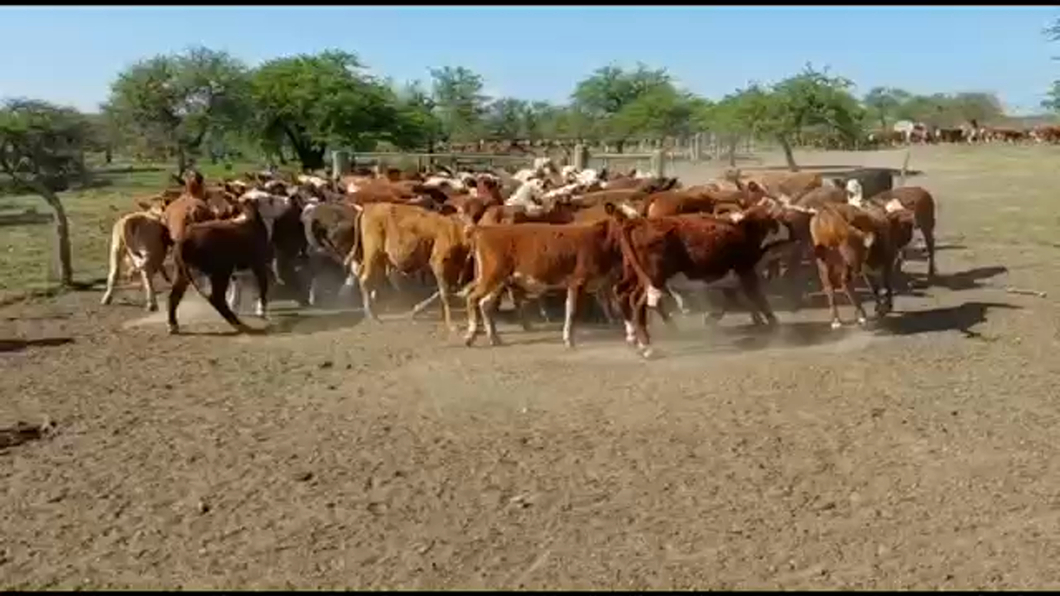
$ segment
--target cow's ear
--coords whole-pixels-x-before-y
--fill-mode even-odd
[[[151,204],[143,201],[138,201],[137,204],[141,209],[146,210],[150,210],[152,206]]]
[[[609,216],[614,216],[617,210],[614,204],[610,202],[606,202],[604,205],[604,209],[605,213]]]
[[[756,193],[763,192],[762,187],[756,182],[752,180],[748,182],[746,189],[750,192]]]

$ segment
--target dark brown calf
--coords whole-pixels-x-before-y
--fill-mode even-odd
[[[871,202],[886,210],[886,205],[892,201],[897,201],[903,208],[912,212],[915,228],[920,230],[923,235],[928,256],[928,282],[932,281],[936,277],[935,246],[936,207],[933,196],[926,190],[918,186],[905,186],[880,193],[871,198]]]
[[[267,297],[269,263],[273,253],[270,239],[273,222],[287,209],[289,202],[286,197],[272,196],[257,190],[241,198],[242,214],[232,219],[201,222],[190,225],[176,242],[174,257],[176,275],[168,300],[168,329],[171,334],[179,333],[176,311],[189,284],[194,285],[199,292],[205,294],[194,281],[192,270],[199,271],[210,279],[209,303],[234,327],[241,332],[253,332],[233,312],[225,299],[230,280],[236,271],[250,269],[258,286],[258,315],[264,317]]]
[[[614,209],[609,210],[622,223],[623,277],[616,289],[626,322],[627,342],[637,345],[644,357],[650,355],[650,340],[647,328],[647,307],[657,308],[668,280],[678,275],[708,284],[720,281],[731,273],[752,303],[753,313],[760,313],[769,324],[775,324],[776,318],[761,291],[756,265],[768,250],[790,240],[790,231],[781,221],[774,206],[761,204],[728,217],[687,215],[628,221]]]

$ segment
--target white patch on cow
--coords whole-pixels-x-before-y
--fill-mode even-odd
[[[543,194],[543,182],[539,179],[532,179],[522,184],[516,190],[504,203],[509,206],[521,206],[529,208],[537,207]]]
[[[626,203],[620,203],[615,206],[620,211],[627,217],[632,219],[640,216],[639,212],[632,206]]]
[[[561,168],[560,175],[566,180],[573,181],[578,174],[578,168],[572,165],[566,165]]]
[[[631,345],[637,345],[637,340],[636,330],[632,321],[624,320],[625,334],[626,342]]]
[[[734,223],[738,223],[744,219],[745,215],[742,211],[735,211],[727,214],[727,217]]]
[[[785,206],[792,206],[792,201],[791,197],[785,194],[781,193],[777,197],[780,202]]]
[[[552,163],[551,158],[547,157],[539,157],[534,159],[532,168],[536,171],[539,171],[548,167]]]
[[[885,204],[884,208],[886,213],[892,213],[904,210],[904,207],[900,200],[893,198]]]
[[[536,169],[530,169],[524,168],[516,172],[512,177],[514,179],[521,183],[526,183],[536,175],[537,171]]]
[[[866,232],[863,236],[863,244],[866,249],[870,249],[875,242],[875,235],[870,232]]]
[[[598,171],[594,169],[586,169],[576,174],[576,181],[581,184],[587,186],[599,182],[600,177]]]
[[[651,285],[646,289],[647,307],[656,308],[659,302],[664,295],[663,291]]]
[[[346,188],[346,192],[349,194],[357,193],[362,188],[357,183],[353,182],[349,182]]]
[[[859,208],[863,206],[863,187],[857,179],[849,179],[846,184],[847,200],[849,204]]]
[[[296,177],[296,181],[300,184],[306,185],[310,185],[318,189],[327,186],[328,182],[326,179],[313,175],[309,175],[301,174]]]
[[[636,179],[646,179],[653,178],[654,174],[650,172],[643,171],[638,169],[635,172],[633,177]]]

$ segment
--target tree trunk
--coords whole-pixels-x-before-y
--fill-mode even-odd
[[[53,210],[56,236],[58,247],[57,253],[60,284],[64,287],[69,287],[73,284],[72,271],[72,261],[68,219],[64,208],[58,196],[52,191],[41,185],[36,185],[36,190]]]
[[[739,140],[739,136],[734,135],[729,138],[728,149],[728,158],[729,166],[735,168],[736,164],[736,155],[737,147]]]
[[[785,135],[776,135],[777,141],[779,142],[784,153],[785,158],[789,171],[795,172],[799,171],[799,168],[795,161],[791,145]]]
[[[625,141],[624,139],[620,139],[616,141],[615,148],[615,152],[619,154],[623,153],[624,145],[625,145]]]
[[[178,168],[178,175],[183,175],[183,174],[187,168],[187,159],[186,154],[183,148],[178,148],[176,151],[177,162]]]
[[[113,155],[113,150],[109,145],[105,150],[105,163],[109,165],[112,163]]]

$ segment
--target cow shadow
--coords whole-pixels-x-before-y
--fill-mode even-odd
[[[54,337],[52,338],[26,339],[0,339],[0,353],[9,352],[19,352],[31,347],[51,347],[64,345],[75,342],[72,337]]]
[[[902,336],[949,331],[953,330],[961,332],[965,337],[973,339],[986,339],[979,333],[971,330],[972,327],[986,321],[987,312],[992,309],[1022,310],[1024,308],[1014,304],[994,302],[978,302],[974,301],[951,307],[943,307],[920,311],[893,313],[878,321],[876,327],[880,333]]]
[[[306,335],[324,331],[328,331],[355,327],[364,321],[365,315],[363,311],[346,310],[329,312],[309,311],[300,312],[270,313],[270,325],[264,332],[270,335],[284,334],[295,335]]]
[[[985,281],[1008,272],[1007,266],[987,266],[985,267],[976,267],[961,272],[944,274],[939,272],[929,285],[933,286],[942,287],[952,291],[962,291],[985,287]],[[928,285],[925,279],[918,275],[915,279],[919,282]]]
[[[679,334],[663,333],[657,335],[667,356],[687,356],[691,355],[754,352],[770,349],[794,349],[835,344],[864,331],[856,326],[846,326],[833,330],[827,322],[792,321],[779,323],[775,328],[745,324],[729,327],[718,327],[705,325],[701,333],[691,329],[683,329]]]

